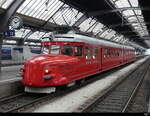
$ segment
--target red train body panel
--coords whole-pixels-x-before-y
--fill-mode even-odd
[[[60,40],[53,41],[49,42],[42,42],[42,54],[38,56],[32,58],[26,61],[23,68],[22,73],[23,78],[22,81],[24,85],[24,86],[31,87],[37,87],[39,88],[52,86],[56,86],[68,84],[77,80],[79,80],[91,75],[102,72],[121,65],[131,62],[135,60],[135,53],[134,48],[128,47],[122,47],[122,45],[119,45],[111,43],[105,42],[109,44],[101,44],[102,42],[98,40],[99,41],[101,45],[97,44],[96,39],[96,41],[92,43],[84,41],[78,40],[80,41],[74,41],[76,37],[75,35],[71,40],[72,34],[71,37],[65,36],[56,37],[60,39]],[[80,38],[84,37],[85,39],[89,39],[89,37],[83,36],[77,36],[77,38],[82,37]]]

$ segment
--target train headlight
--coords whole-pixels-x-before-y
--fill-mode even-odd
[[[47,69],[45,69],[45,73],[48,74],[49,72],[49,70]]]
[[[44,69],[44,75],[49,75],[51,73],[51,69],[46,69],[48,68]]]

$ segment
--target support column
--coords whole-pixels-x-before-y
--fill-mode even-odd
[[[2,61],[1,63],[2,59],[2,47],[3,41],[1,33],[0,36],[0,71],[1,73]]]

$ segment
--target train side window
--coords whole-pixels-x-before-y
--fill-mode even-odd
[[[110,51],[110,56],[113,57],[113,52],[111,48]]]
[[[128,55],[128,51],[126,51],[126,55]]]
[[[113,50],[109,49],[109,54],[110,58],[112,55],[112,51]]]
[[[113,55],[113,48],[111,51],[111,55],[113,58],[114,53]]]
[[[82,56],[83,52],[83,46],[75,46],[75,56]]]
[[[114,50],[114,56],[116,56],[116,50]]]
[[[126,55],[126,51],[124,51],[124,55]]]
[[[106,57],[110,57],[110,49],[106,49],[107,53],[106,51]]]
[[[91,51],[90,47],[86,47],[85,49],[86,53],[86,59],[90,59],[91,57]]]
[[[115,48],[113,51],[113,55],[115,58]]]
[[[121,55],[121,50],[119,50],[119,58]]]
[[[119,58],[119,50],[117,50],[117,55]]]
[[[106,56],[109,57],[109,49],[107,49],[107,53]]]
[[[108,49],[108,57],[111,57],[111,49]]]
[[[106,55],[108,58],[110,54],[110,50],[108,48],[107,51]]]
[[[107,57],[107,49],[105,47],[104,52],[104,58]]]
[[[118,56],[117,50],[115,50],[115,56]]]
[[[96,46],[94,49],[94,53],[93,57],[94,59],[98,57],[98,48]]]

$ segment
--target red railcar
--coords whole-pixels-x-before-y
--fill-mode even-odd
[[[55,86],[66,85],[70,86],[73,84],[78,80],[84,79],[85,77],[98,73],[102,72],[121,65],[134,61],[136,59],[135,55],[135,51],[133,47],[131,47],[110,42],[103,40],[99,40],[95,38],[90,37],[77,34],[58,34],[60,35],[56,35],[53,41],[50,41],[42,42],[42,50],[41,48],[42,53],[38,56],[34,57],[30,59],[25,62],[23,70],[22,69],[23,75],[22,73],[23,78],[22,81],[25,87],[25,91],[29,92],[48,93],[55,91]]]

